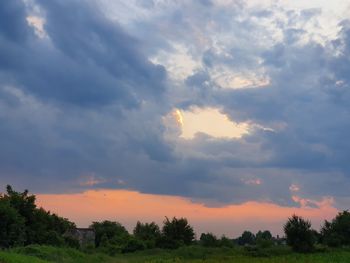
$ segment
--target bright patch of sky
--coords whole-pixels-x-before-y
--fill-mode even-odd
[[[221,113],[218,109],[212,108],[208,108],[202,109],[198,108],[194,108],[189,111],[183,111],[182,116],[183,114],[184,123],[182,127],[182,132],[181,137],[188,139],[193,138],[197,133],[201,132],[214,137],[229,138],[239,138],[248,133],[249,125],[244,123],[236,123],[230,120],[225,114]]]

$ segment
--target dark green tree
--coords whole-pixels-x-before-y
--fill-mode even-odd
[[[266,230],[264,231],[258,231],[258,233],[256,235],[256,244],[260,247],[265,248],[270,247],[274,244],[272,235],[270,231]]]
[[[146,247],[145,243],[141,240],[133,236],[129,236],[129,237],[123,245],[121,251],[123,253],[127,253],[134,252],[140,250],[144,250]]]
[[[94,229],[95,233],[95,243],[96,247],[98,247],[103,244],[101,243],[108,244],[106,243],[117,245],[123,245],[128,238],[129,234],[125,227],[118,222],[115,222],[106,220],[102,222],[93,222],[90,228]]]
[[[284,226],[284,232],[286,236],[287,245],[291,246],[294,251],[299,252],[309,252],[313,250],[315,240],[313,235],[313,231],[311,228],[311,222],[300,217],[296,215],[291,216],[288,220]]]
[[[156,247],[157,244],[159,244],[161,236],[161,232],[159,227],[155,222],[147,223],[142,223],[138,221],[133,231],[134,236],[138,239],[142,241],[143,241],[147,248],[152,248]]]
[[[255,236],[252,232],[248,231],[244,231],[240,237],[238,239],[238,244],[241,245],[254,245],[255,243]]]
[[[64,234],[69,230],[75,227],[74,223],[71,222],[66,219],[50,213],[41,208],[37,208],[35,201],[36,199],[34,195],[30,195],[28,191],[20,192],[14,191],[9,184],[6,188],[6,194],[0,196],[0,202],[7,205],[7,214],[3,218],[0,232],[8,232],[8,230],[4,230],[5,222],[9,222],[9,217],[10,215],[13,221],[16,217],[18,222],[22,222],[16,228],[21,231],[18,235],[18,240],[22,240],[20,242],[14,243],[10,240],[3,241],[17,246],[17,243],[26,245],[33,244],[65,245]],[[7,227],[8,223],[6,223]]]
[[[350,245],[350,213],[347,211],[342,211],[344,212],[339,212],[337,216],[330,222],[326,220],[322,228],[321,229],[321,239],[323,243],[333,247],[335,247],[343,245]]]
[[[24,244],[25,240],[25,229],[24,218],[20,216],[16,209],[10,206],[9,202],[4,200],[2,196],[0,196],[0,248],[2,247],[6,248]]]
[[[162,230],[162,246],[166,247],[167,248],[176,248],[183,245],[190,245],[193,241],[195,236],[193,228],[190,226],[186,218],[182,218],[178,219],[174,217],[171,221],[166,217]]]
[[[233,240],[230,239],[224,235],[218,240],[218,242],[220,247],[226,247],[230,248],[234,246]]]
[[[258,231],[257,235],[256,233],[256,238],[257,240],[261,239],[266,240],[270,240],[272,239],[272,235],[270,231],[266,230],[264,231]]]
[[[202,233],[200,237],[200,243],[202,246],[209,247],[215,247],[219,246],[219,242],[217,238],[214,234],[210,233]]]

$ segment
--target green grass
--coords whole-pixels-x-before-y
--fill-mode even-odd
[[[49,261],[42,260],[36,257],[28,256],[19,254],[12,252],[8,252],[0,251],[0,262],[3,263],[46,263]]]
[[[16,248],[6,252],[4,251],[0,252],[0,263],[26,262],[41,263],[46,262],[69,263],[83,263],[106,262],[111,262],[111,258],[106,255],[94,253],[95,254],[87,254],[82,252],[75,249],[67,248],[61,248],[48,246],[30,245],[31,246]]]
[[[221,262],[244,263],[350,263],[350,252],[340,250],[323,253],[301,254],[292,253],[288,250],[282,249],[284,251],[271,251],[261,256],[248,255],[241,249],[214,249],[195,247],[186,247],[188,248],[183,248],[173,251],[148,251],[116,256],[113,262],[117,263],[120,262],[128,262],[135,263],[139,262],[156,263],[185,262],[194,263],[205,262],[210,263]]]
[[[94,262],[103,263],[139,263],[143,262],[148,263],[175,263],[182,262],[197,263],[201,262],[212,263],[222,262],[243,263],[350,263],[350,251],[344,249],[332,250],[323,253],[301,254],[292,253],[287,247],[276,247],[252,252],[242,248],[205,248],[197,246],[184,247],[176,250],[168,250],[156,249],[127,254],[120,254],[113,257],[97,253],[87,254],[74,249],[32,245],[27,247],[13,249],[9,251],[0,251],[0,263],[46,263],[50,262],[65,263],[77,262],[78,263],[90,263]]]

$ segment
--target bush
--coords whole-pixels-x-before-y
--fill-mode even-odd
[[[183,218],[178,219],[174,217],[171,221],[167,218],[166,219],[163,226],[162,231],[161,243],[163,247],[168,248],[177,248],[183,245],[189,245],[193,242],[195,234],[193,229],[188,223],[187,219]]]
[[[9,202],[0,199],[0,247],[4,247],[6,248],[20,245],[24,245],[25,237],[24,233],[25,231],[24,218],[20,216],[18,212],[12,207],[11,207]]]
[[[123,245],[124,241],[128,238],[129,234],[127,231],[124,226],[117,222],[115,222],[104,220],[106,221],[100,222],[93,222],[93,224],[89,227],[95,230],[95,243],[96,247],[97,247],[101,246],[99,245],[106,246],[109,244],[118,245]]]
[[[224,247],[231,248],[234,246],[233,240],[230,239],[223,235],[219,241],[218,242],[220,247]]]
[[[255,235],[249,231],[244,231],[240,237],[238,239],[238,244],[241,245],[254,245],[255,243]]]
[[[0,195],[0,246],[7,247],[22,245],[37,244],[64,245],[64,240],[63,235],[69,230],[75,227],[74,223],[71,222],[66,219],[50,213],[41,208],[37,208],[34,195],[30,195],[26,189],[24,192],[15,192],[10,185],[6,187],[7,194]]]
[[[146,247],[146,245],[140,240],[133,237],[131,237],[126,243],[123,247],[121,251],[123,252],[121,253],[127,253],[134,252],[140,250],[144,250]]]
[[[311,221],[305,220],[301,217],[294,215],[286,221],[288,222],[284,226],[284,231],[286,236],[287,244],[292,247],[293,250],[297,252],[309,252],[313,250],[315,239],[314,241],[313,231],[311,228]]]
[[[321,230],[321,239],[323,242],[325,244],[332,247],[338,247],[344,245],[348,246],[349,244],[350,246],[350,214],[348,211],[344,211],[339,213],[338,214],[331,222],[325,221],[325,222]]]
[[[266,231],[259,231],[256,235],[256,245],[261,248],[267,248],[273,246],[274,244],[272,237],[272,233],[271,235],[270,231],[264,230]]]
[[[64,242],[67,246],[72,248],[79,249],[80,247],[80,245],[79,240],[70,236],[64,236]]]
[[[215,235],[211,233],[202,233],[200,237],[200,243],[202,246],[209,247],[216,247],[220,244],[219,243]]]
[[[160,241],[161,237],[161,233],[159,227],[156,223],[153,222],[144,224],[140,222],[137,222],[136,226],[133,231],[134,235],[137,239],[142,240],[144,245],[148,248],[153,248],[157,246]]]

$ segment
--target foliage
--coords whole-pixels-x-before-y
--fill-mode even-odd
[[[217,247],[219,244],[219,242],[217,238],[214,234],[210,233],[202,233],[200,237],[200,243],[202,246],[209,247]]]
[[[140,250],[144,250],[146,247],[145,243],[142,241],[136,238],[131,236],[124,245],[122,249],[122,253],[127,253],[134,252]]]
[[[348,211],[344,211],[339,213],[338,214],[331,222],[325,221],[325,222],[321,230],[321,238],[323,242],[324,243],[332,247],[337,247],[343,245],[350,245],[350,214]]]
[[[258,231],[258,233],[256,235],[256,239],[259,240],[259,239],[270,240],[272,239],[272,235],[270,231],[266,230],[264,231]]]
[[[220,247],[224,247],[231,248],[234,246],[233,240],[230,239],[223,235],[218,241]]]
[[[96,247],[103,246],[108,246],[109,244],[116,245],[121,245],[126,241],[129,236],[129,234],[123,225],[122,226],[119,222],[115,222],[106,220],[102,222],[93,222],[90,228],[94,229],[95,233],[95,243]]]
[[[256,242],[257,246],[263,248],[267,248],[273,246],[274,244],[273,238],[271,232],[267,230],[263,231],[258,231],[258,233],[256,235]]]
[[[284,231],[286,236],[287,244],[292,247],[293,250],[297,252],[309,252],[313,250],[315,239],[314,241],[313,231],[311,228],[311,221],[305,220],[301,217],[294,215],[286,221],[288,222],[284,226]]]
[[[16,209],[10,206],[10,203],[6,201],[0,197],[0,247],[11,247],[17,245],[23,245],[25,240],[24,231],[24,218],[20,216]]]
[[[149,223],[144,223],[144,224],[138,221],[133,231],[134,236],[138,239],[143,241],[143,242],[147,248],[154,248],[159,244],[161,237],[161,232],[158,225],[157,224],[153,222]]]
[[[183,245],[190,245],[193,241],[195,236],[193,228],[189,225],[187,220],[186,218],[182,218],[178,219],[174,217],[171,221],[166,217],[162,230],[162,246],[166,248],[175,248],[179,247]]]
[[[238,239],[238,244],[241,245],[251,245],[255,244],[255,236],[252,232],[248,231],[244,231],[240,237]]]
[[[21,192],[15,192],[9,184],[6,189],[7,193],[0,196],[0,246],[5,247],[10,247],[23,244],[27,245],[32,244],[46,244],[60,246],[65,244],[65,240],[63,236],[68,230],[75,227],[74,223],[71,222],[66,219],[50,213],[41,208],[37,208],[34,195],[29,195],[28,190]]]

